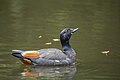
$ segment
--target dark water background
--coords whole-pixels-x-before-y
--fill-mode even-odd
[[[55,80],[120,80],[120,0],[0,0],[0,80]],[[10,55],[11,50],[15,49],[30,50],[37,50],[43,48],[53,47],[61,49],[61,46],[59,42],[56,42],[51,39],[54,39],[59,38],[59,34],[61,30],[65,28],[66,27],[78,27],[80,30],[73,35],[71,41],[71,43],[77,54],[76,59],[77,60],[76,67],[40,67],[21,65],[21,64],[18,59],[15,58]],[[42,35],[42,38],[38,37]],[[51,44],[46,44],[46,43],[50,43]],[[104,51],[106,51],[105,55]]]

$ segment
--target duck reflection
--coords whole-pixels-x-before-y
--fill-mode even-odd
[[[22,73],[21,71],[21,77],[22,75],[25,79],[25,77],[35,78],[36,77],[45,78],[49,80],[51,80],[51,78],[62,80],[71,80],[74,75],[76,71],[76,66],[63,66],[65,67],[61,66],[62,67],[58,66],[54,66],[50,67],[42,66],[43,67],[39,66],[33,66],[29,68],[24,68]]]

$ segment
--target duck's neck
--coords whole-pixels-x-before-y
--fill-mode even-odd
[[[71,59],[71,63],[74,63],[75,61],[75,53],[74,49],[70,46],[69,41],[63,41],[61,40],[62,47],[65,54]]]
[[[63,41],[61,40],[62,47],[64,51],[70,50],[71,48],[70,43],[69,45],[69,41]]]

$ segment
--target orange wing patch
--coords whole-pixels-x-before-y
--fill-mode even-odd
[[[39,54],[38,56],[39,52],[37,51],[26,51],[21,55],[27,58],[39,58]]]

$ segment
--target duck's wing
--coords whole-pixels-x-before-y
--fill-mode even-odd
[[[36,59],[35,62],[33,60],[33,65],[47,66],[62,66],[71,65],[71,62],[69,58],[68,58],[61,60],[54,60],[50,59],[38,58],[40,59]]]

